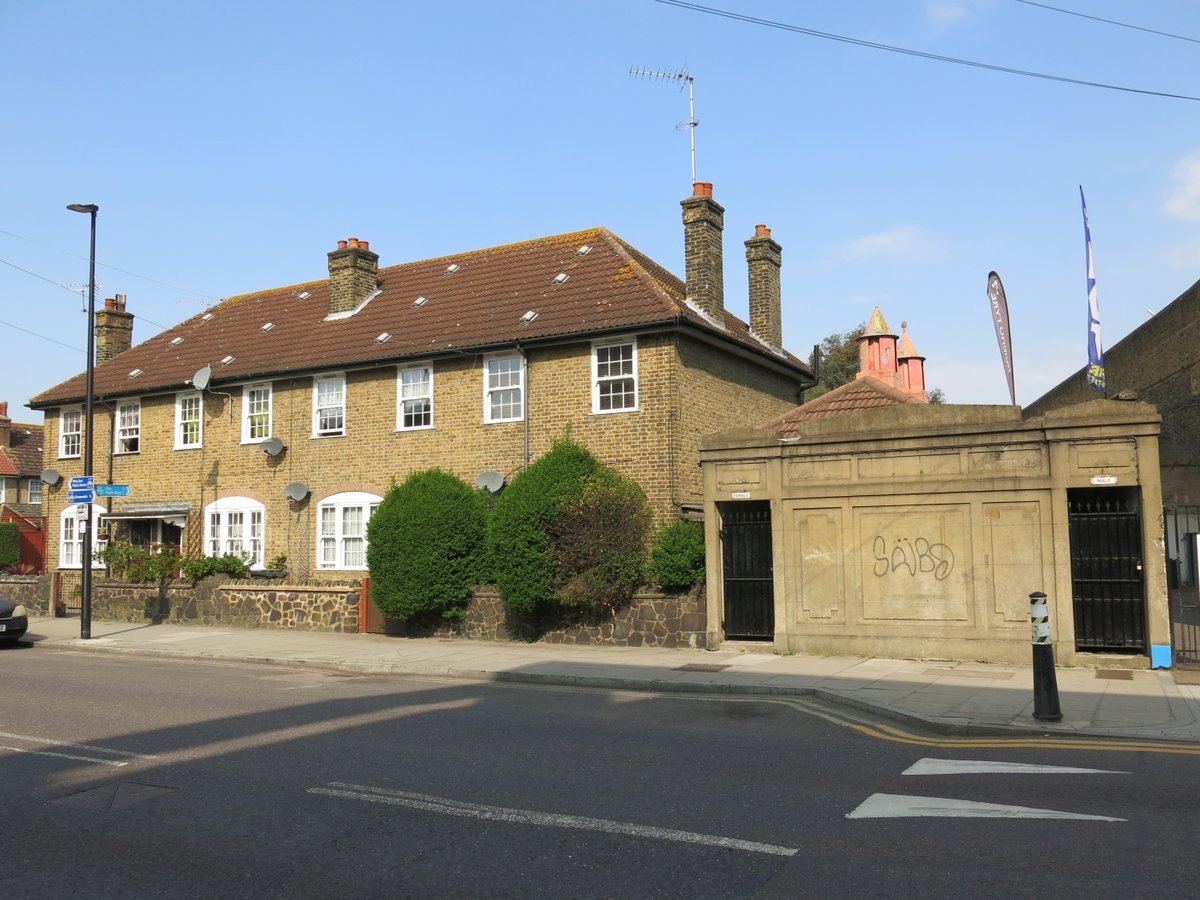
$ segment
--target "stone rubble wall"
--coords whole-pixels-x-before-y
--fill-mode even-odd
[[[0,575],[0,594],[17,604],[25,605],[30,615],[45,615],[50,607],[50,589],[52,576],[48,575],[36,576]]]

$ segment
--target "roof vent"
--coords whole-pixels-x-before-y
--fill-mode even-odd
[[[183,342],[185,338],[178,336],[171,339],[169,343],[173,346],[177,346]]]
[[[221,359],[220,362],[221,365],[226,366],[233,362],[235,360],[235,356],[231,355],[227,355]]]
[[[384,343],[390,340],[393,335],[389,332],[384,331],[380,334],[374,339],[376,343]]]
[[[213,314],[210,312],[206,312],[201,317],[203,321],[207,321],[213,319]]]
[[[452,274],[458,271],[461,267],[456,263],[451,263],[445,270],[446,274]]]
[[[576,255],[580,256],[584,256],[591,252],[592,248],[588,245],[583,245],[576,250]]]
[[[135,368],[128,373],[128,377],[135,378],[143,374],[143,369],[139,368]]]
[[[260,331],[266,332],[274,328],[274,323],[269,321],[260,326]]]
[[[303,301],[311,297],[311,293],[307,291],[303,291],[298,295],[297,300]]]
[[[412,302],[411,306],[415,308],[420,307],[424,305],[428,302],[428,298],[424,296],[419,296]]]
[[[570,276],[566,273],[561,272],[555,276],[553,280],[553,284],[561,284],[565,282]]]
[[[528,310],[521,318],[521,322],[526,323],[530,323],[538,317],[539,313],[534,310]]]

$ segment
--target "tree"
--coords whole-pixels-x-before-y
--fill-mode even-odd
[[[859,357],[858,340],[864,333],[866,326],[865,321],[847,333],[833,333],[822,340],[818,351],[820,358],[817,384],[805,392],[805,400],[812,400],[854,379],[859,369]],[[817,361],[810,357],[810,365],[817,367]]]

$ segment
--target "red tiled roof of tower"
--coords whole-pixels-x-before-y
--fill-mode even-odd
[[[847,383],[758,427],[784,437],[794,437],[800,435],[800,426],[806,421],[833,417],[880,407],[923,402],[919,399],[872,376],[866,376]]]

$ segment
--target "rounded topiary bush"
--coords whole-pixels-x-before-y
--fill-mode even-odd
[[[563,438],[551,450],[516,477],[498,498],[487,525],[487,544],[493,577],[505,608],[512,613],[529,613],[555,599],[555,569],[551,530],[558,517],[583,494],[588,479],[599,467],[597,460],[585,447]]]
[[[555,577],[558,600],[566,605],[602,609],[614,609],[627,603],[641,582],[646,555],[646,539],[652,516],[645,494],[635,482],[610,468],[601,465],[588,479],[580,496],[570,503],[552,526],[551,535],[555,558]]]
[[[703,524],[693,521],[674,521],[659,529],[651,546],[646,572],[646,578],[667,590],[686,590],[705,581],[705,540]]]
[[[478,493],[455,476],[435,468],[412,475],[388,493],[368,523],[368,561],[372,598],[381,611],[392,618],[405,619],[431,611],[449,619],[459,617],[479,576],[485,533],[485,512]]]

